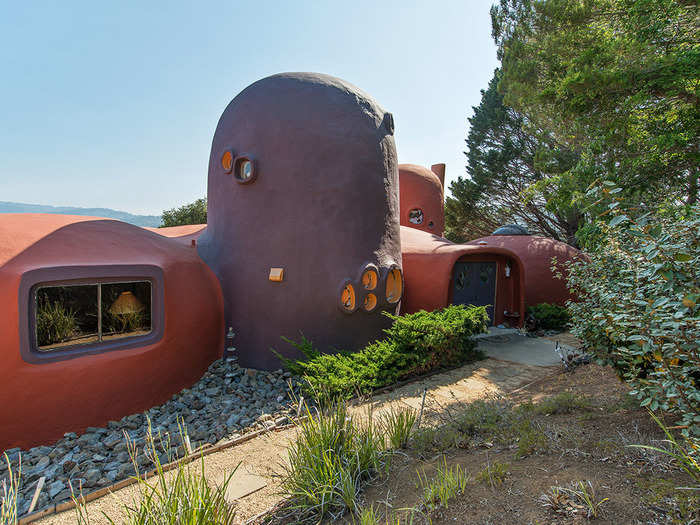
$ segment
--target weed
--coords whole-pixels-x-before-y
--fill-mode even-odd
[[[463,448],[468,448],[469,442],[469,437],[461,433],[456,429],[448,425],[439,428],[433,427],[425,427],[413,432],[410,442],[410,446],[418,453],[420,457],[424,458],[437,452],[444,452],[454,447]]]
[[[540,496],[539,500],[543,507],[549,508],[549,509],[556,514],[565,515],[569,514],[571,509],[570,505],[571,501],[567,493],[557,486],[551,486],[549,492]]]
[[[585,510],[587,519],[594,519],[598,517],[600,507],[610,499],[608,498],[599,499],[593,486],[590,481],[580,481],[572,484],[572,488],[558,488],[567,494],[573,501],[577,510],[580,506]]]
[[[383,414],[381,418],[381,424],[389,442],[390,448],[395,449],[401,449],[406,448],[414,425],[416,421],[417,415],[415,410],[406,408],[396,408],[392,407],[388,412]]]
[[[672,516],[677,520],[673,523],[692,523],[692,520],[697,518],[700,507],[700,493],[697,491],[677,490],[676,484],[669,480],[656,478],[649,479],[641,479],[636,482],[637,486],[642,493],[643,502],[648,506],[660,509],[669,516]]]
[[[682,487],[685,489],[700,490],[700,466],[698,462],[698,449],[697,444],[686,438],[684,443],[680,443],[663,423],[653,412],[649,411],[651,416],[657,424],[664,432],[667,438],[664,442],[669,445],[668,449],[646,445],[628,445],[631,447],[649,450],[666,455],[673,459],[679,468],[688,475],[696,486],[692,487]]]
[[[365,424],[361,426],[348,415],[346,405],[342,403],[327,412],[312,414],[307,406],[307,418],[300,423],[298,437],[289,449],[289,464],[285,469],[281,485],[283,494],[290,499],[290,508],[298,512],[302,519],[314,519],[319,520],[328,515],[335,517],[342,515],[346,509],[357,511],[356,500],[362,483],[379,475],[388,465],[388,454],[385,449],[385,439],[375,426],[370,413]]]
[[[152,462],[155,472],[154,480],[147,480],[140,476],[137,444],[126,435],[127,447],[136,475],[138,494],[131,503],[124,505],[123,514],[119,522],[128,525],[157,525],[204,524],[215,523],[225,525],[234,524],[235,509],[226,499],[227,488],[236,469],[229,474],[220,485],[213,486],[208,483],[203,475],[196,472],[191,465],[183,462],[178,465],[173,474],[167,476],[159,455],[155,437],[149,420],[143,452]],[[83,498],[73,493],[72,498],[75,504],[76,517],[78,525],[90,525],[90,518]],[[162,451],[170,449],[170,436],[159,434],[158,439]],[[106,519],[113,525],[117,522],[105,514]],[[201,460],[201,472],[204,472],[204,459],[202,455]],[[181,436],[183,440],[186,433],[181,427]]]
[[[21,483],[22,472],[21,461],[21,455],[19,459],[17,470],[13,472],[12,464],[6,452],[4,455],[8,470],[7,479],[3,479],[1,484],[0,501],[0,525],[14,525],[17,521],[18,516],[17,501]]]
[[[431,511],[439,507],[447,507],[449,500],[463,494],[469,481],[469,477],[459,465],[448,467],[446,458],[443,456],[443,463],[438,467],[436,476],[429,480],[425,474],[418,473],[418,483],[423,492],[422,503],[425,508]]]
[[[591,405],[589,400],[583,397],[576,396],[573,392],[562,392],[554,396],[548,398],[534,405],[534,409],[535,413],[543,415],[566,414],[582,409],[589,409]]]
[[[386,516],[383,520],[373,506],[369,506],[360,510],[353,519],[353,525],[413,525],[415,516],[418,511],[414,508],[406,509],[401,509],[405,512],[387,512]]]
[[[509,463],[494,462],[493,464],[487,463],[487,466],[480,472],[476,475],[476,480],[480,482],[487,483],[493,487],[500,485],[503,483],[508,474]]]
[[[375,507],[372,505],[361,509],[357,514],[357,519],[353,518],[353,523],[356,525],[381,525],[379,514],[375,511]]]
[[[551,486],[549,492],[540,496],[539,500],[542,505],[548,508],[554,513],[564,515],[572,515],[579,514],[583,511],[588,519],[594,519],[598,517],[600,512],[600,507],[610,499],[608,498],[599,499],[593,486],[590,481],[579,481],[571,484],[571,487]]]
[[[541,428],[534,422],[530,420],[523,420],[516,425],[517,435],[517,456],[522,458],[547,449],[548,445],[548,441],[547,437]]]

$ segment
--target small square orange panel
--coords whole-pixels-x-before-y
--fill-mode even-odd
[[[269,279],[270,281],[279,282],[283,281],[284,275],[284,269],[282,268],[270,268]]]

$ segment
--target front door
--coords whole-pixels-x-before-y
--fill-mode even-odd
[[[452,291],[452,304],[459,304],[479,306],[488,305],[487,311],[492,325],[494,320],[493,316],[496,286],[497,262],[457,262],[453,268]]]

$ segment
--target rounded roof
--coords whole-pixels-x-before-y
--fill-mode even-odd
[[[198,258],[195,250],[188,249],[180,243],[146,229],[117,220],[97,217],[50,214],[22,214],[0,214],[0,271],[16,265],[20,268],[26,269],[48,265],[102,264],[118,264],[126,261],[132,264],[158,264],[176,258],[183,259]]]
[[[404,180],[409,184],[423,185],[427,191],[435,191],[441,197],[443,190],[442,185],[437,175],[429,169],[423,166],[412,164],[399,164],[399,171],[401,179],[400,184],[404,184]]]
[[[518,224],[508,224],[500,227],[495,230],[491,235],[530,235],[530,232],[525,227]]]

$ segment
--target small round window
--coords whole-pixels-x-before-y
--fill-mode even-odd
[[[340,300],[342,307],[345,311],[350,312],[354,311],[356,303],[355,292],[353,285],[348,283],[342,288]]]
[[[386,298],[389,303],[396,303],[401,299],[403,288],[402,273],[400,269],[394,268],[387,273],[386,284]]]
[[[221,160],[221,165],[223,169],[226,173],[230,173],[232,171],[234,159],[233,153],[230,150],[226,150],[222,155]]]
[[[256,177],[254,161],[246,156],[240,156],[235,159],[234,168],[234,176],[237,182],[242,183],[248,183],[253,181]]]
[[[409,211],[409,222],[419,225],[423,223],[424,221],[424,214],[422,210],[420,209],[413,209]]]
[[[376,307],[378,300],[377,302],[377,297],[372,293],[368,293],[365,297],[363,301],[363,309],[368,312],[372,311]]]
[[[378,281],[378,275],[375,270],[370,268],[364,271],[361,279],[363,287],[367,290],[373,290],[376,288]]]

